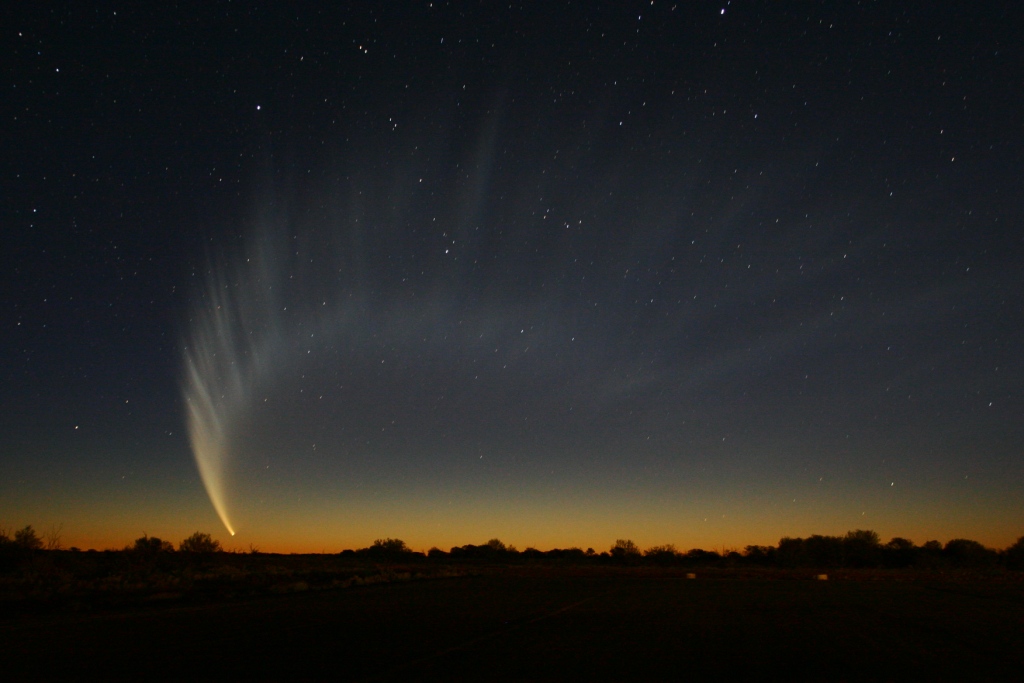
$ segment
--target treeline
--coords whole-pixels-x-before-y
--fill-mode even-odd
[[[1013,545],[1002,551],[987,548],[980,543],[967,539],[953,539],[944,544],[933,540],[918,546],[908,539],[896,537],[883,544],[875,531],[855,530],[841,536],[812,535],[806,538],[782,538],[777,547],[748,546],[744,552],[744,559],[756,564],[785,567],[872,568],[981,568],[1002,565],[1012,569],[1024,569],[1024,537],[1019,538]]]
[[[937,541],[929,541],[919,546],[907,539],[896,537],[883,544],[875,531],[855,529],[844,536],[813,535],[806,538],[783,537],[777,546],[748,545],[743,551],[720,552],[697,549],[682,552],[670,544],[642,549],[631,540],[619,539],[609,550],[598,553],[592,547],[585,550],[576,547],[543,551],[531,547],[521,551],[494,538],[485,544],[454,547],[447,551],[432,547],[424,556],[429,559],[455,561],[527,562],[532,560],[633,565],[808,568],[980,568],[1001,566],[1017,570],[1024,570],[1024,536],[1006,550],[998,551],[969,539],[954,539],[944,545]],[[424,557],[423,553],[412,551],[401,539],[378,539],[368,548],[342,551],[342,555],[390,560],[411,560]]]
[[[0,528],[0,551],[12,552],[46,550],[63,550],[59,526],[41,536],[30,524],[12,533]],[[208,534],[197,531],[179,543],[177,551],[189,553],[211,553],[222,551],[221,545]],[[159,538],[146,535],[135,540],[133,544],[125,547],[125,551],[147,554],[159,552],[170,552],[175,550],[173,544]],[[78,548],[71,548],[73,552]]]
[[[671,543],[642,549],[631,540],[619,539],[606,552],[574,547],[544,551],[529,547],[521,551],[494,538],[482,545],[469,544],[444,550],[434,547],[426,553],[413,551],[401,539],[379,539],[367,548],[342,551],[339,555],[378,561],[424,561],[517,563],[535,561],[637,565],[724,567],[829,568],[972,568],[1003,567],[1013,570],[1024,570],[1024,535],[1005,550],[994,550],[970,539],[954,539],[944,544],[931,540],[919,546],[907,539],[896,537],[883,544],[876,531],[854,530],[843,536],[812,535],[806,538],[783,537],[776,546],[747,545],[742,551],[677,550]],[[195,555],[207,555],[223,551],[219,542],[206,533],[196,532],[179,543],[177,549],[168,541],[145,535],[124,548],[124,552],[140,558],[176,552]],[[0,558],[10,559],[37,551],[62,550],[59,527],[41,536],[29,525],[11,534],[0,528]],[[256,554],[260,551],[251,545],[249,553]]]

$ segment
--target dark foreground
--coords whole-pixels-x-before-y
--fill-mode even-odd
[[[1024,588],[1018,583],[933,579],[908,581],[808,580],[718,576],[691,580],[674,576],[497,572],[478,576],[393,583],[184,606],[148,606],[94,614],[24,615],[0,619],[0,660],[6,680],[55,679],[185,679],[452,680],[677,680],[709,677],[715,680],[1020,680],[1024,673]]]

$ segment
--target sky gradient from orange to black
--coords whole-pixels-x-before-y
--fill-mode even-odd
[[[499,539],[513,546],[607,548],[616,540],[718,549],[863,528],[920,542],[965,537],[1002,549],[1024,533],[1022,152],[1019,26],[1002,6],[944,8],[933,4],[584,2],[506,4],[417,2],[249,7],[215,1],[186,6],[24,4],[3,9],[4,75],[0,252],[4,285],[0,364],[0,527],[61,527],[65,546],[119,548],[145,533],[176,542],[199,529],[238,549],[331,552],[394,536],[421,550]]]

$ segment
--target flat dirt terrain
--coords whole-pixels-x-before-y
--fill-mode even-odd
[[[476,576],[388,583],[191,605],[152,604],[89,614],[0,615],[0,654],[5,680],[146,679],[196,680],[285,679],[392,681],[427,680],[674,680],[709,678],[716,680],[1018,680],[1024,677],[1024,587],[1020,582],[947,580],[942,577],[901,581],[778,579],[720,574],[691,580],[677,575],[556,571],[487,571]]]

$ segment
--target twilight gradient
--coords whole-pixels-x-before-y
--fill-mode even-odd
[[[169,3],[107,12],[55,11],[46,3],[23,3],[11,12],[0,178],[0,272],[5,272],[0,366],[0,528],[63,526],[66,546],[119,548],[146,533],[173,541],[224,526],[225,547],[332,552],[397,536],[419,550],[499,539],[516,546],[607,548],[616,540],[719,549],[861,528],[922,542],[962,537],[1003,548],[1021,535],[1024,516],[1024,257],[1020,117],[1024,93],[1007,73],[1021,44],[1007,9],[995,4],[816,3],[665,3],[644,1],[581,3],[206,3],[186,11]]]

